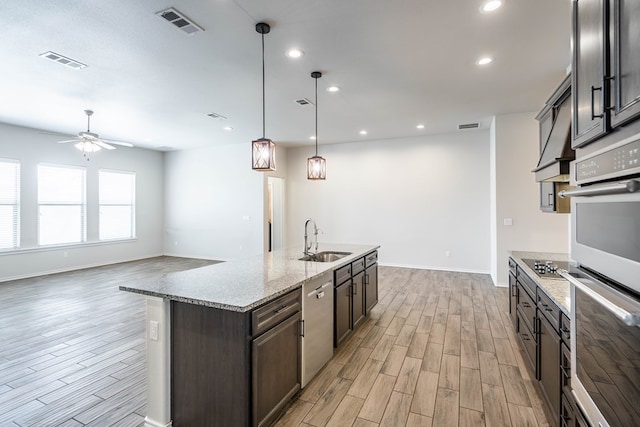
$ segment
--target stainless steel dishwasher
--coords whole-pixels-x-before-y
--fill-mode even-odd
[[[303,284],[302,316],[303,320],[302,355],[302,388],[306,385],[315,375],[333,356],[333,294],[334,290],[333,283],[333,272],[329,271],[321,276]]]

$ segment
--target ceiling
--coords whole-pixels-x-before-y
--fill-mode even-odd
[[[486,128],[494,115],[538,110],[564,76],[570,61],[570,0],[507,0],[502,8],[490,14],[480,12],[481,0],[135,0],[4,0],[0,16],[2,64],[0,71],[0,122],[73,135],[85,129],[84,109],[93,109],[92,130],[105,138],[133,143],[137,146],[163,150],[245,143],[262,136],[261,41],[254,24],[263,21],[271,25],[271,33],[265,36],[266,76],[266,136],[283,145],[313,145],[314,107],[302,107],[293,101],[302,98],[314,99],[313,70],[324,72],[318,83],[319,144],[406,137],[456,131],[458,124],[477,122]],[[172,6],[206,30],[188,36],[155,13]],[[89,65],[77,71],[38,56],[49,50]],[[284,54],[294,46],[306,54],[295,61]],[[482,68],[474,63],[483,55],[494,57],[494,62]],[[335,84],[343,90],[331,94],[324,89]],[[213,112],[228,117],[224,121],[206,115]]]

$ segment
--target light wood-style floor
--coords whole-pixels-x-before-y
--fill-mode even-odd
[[[364,324],[343,344],[332,360],[298,396],[277,426],[497,426],[548,426],[538,390],[525,367],[508,314],[507,289],[494,288],[487,276],[459,273],[380,267],[380,301]],[[146,361],[144,334],[145,303],[143,297],[116,290],[119,283],[206,265],[208,261],[161,257],[151,259],[10,282],[0,283],[0,427],[33,426],[142,426],[144,417]]]

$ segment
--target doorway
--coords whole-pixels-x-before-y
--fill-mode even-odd
[[[282,249],[284,245],[284,179],[277,177],[268,177],[268,231],[269,251]]]

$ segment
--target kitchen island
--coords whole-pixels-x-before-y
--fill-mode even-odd
[[[295,312],[298,317],[301,300],[300,289],[306,283],[324,275],[332,276],[333,272],[377,250],[378,245],[319,244],[317,251],[349,253],[334,262],[301,261],[302,246],[281,250],[241,260],[217,264],[183,272],[164,275],[157,279],[135,283],[123,284],[121,290],[142,294],[147,297],[147,345],[148,353],[146,426],[194,425],[261,425],[270,422],[276,414],[263,407],[265,403],[257,399],[256,387],[267,381],[256,381],[256,372],[263,362],[256,359],[259,350],[280,340],[289,339],[299,328]],[[275,327],[282,329],[282,333],[268,338],[264,326],[270,327],[287,318]],[[292,387],[283,398],[288,400],[296,389]],[[271,381],[276,387],[287,382],[283,381]],[[290,352],[283,350],[281,358],[285,359]],[[286,364],[283,360],[272,360],[271,363]],[[270,390],[268,394],[283,390]],[[291,362],[295,366],[295,357]]]

